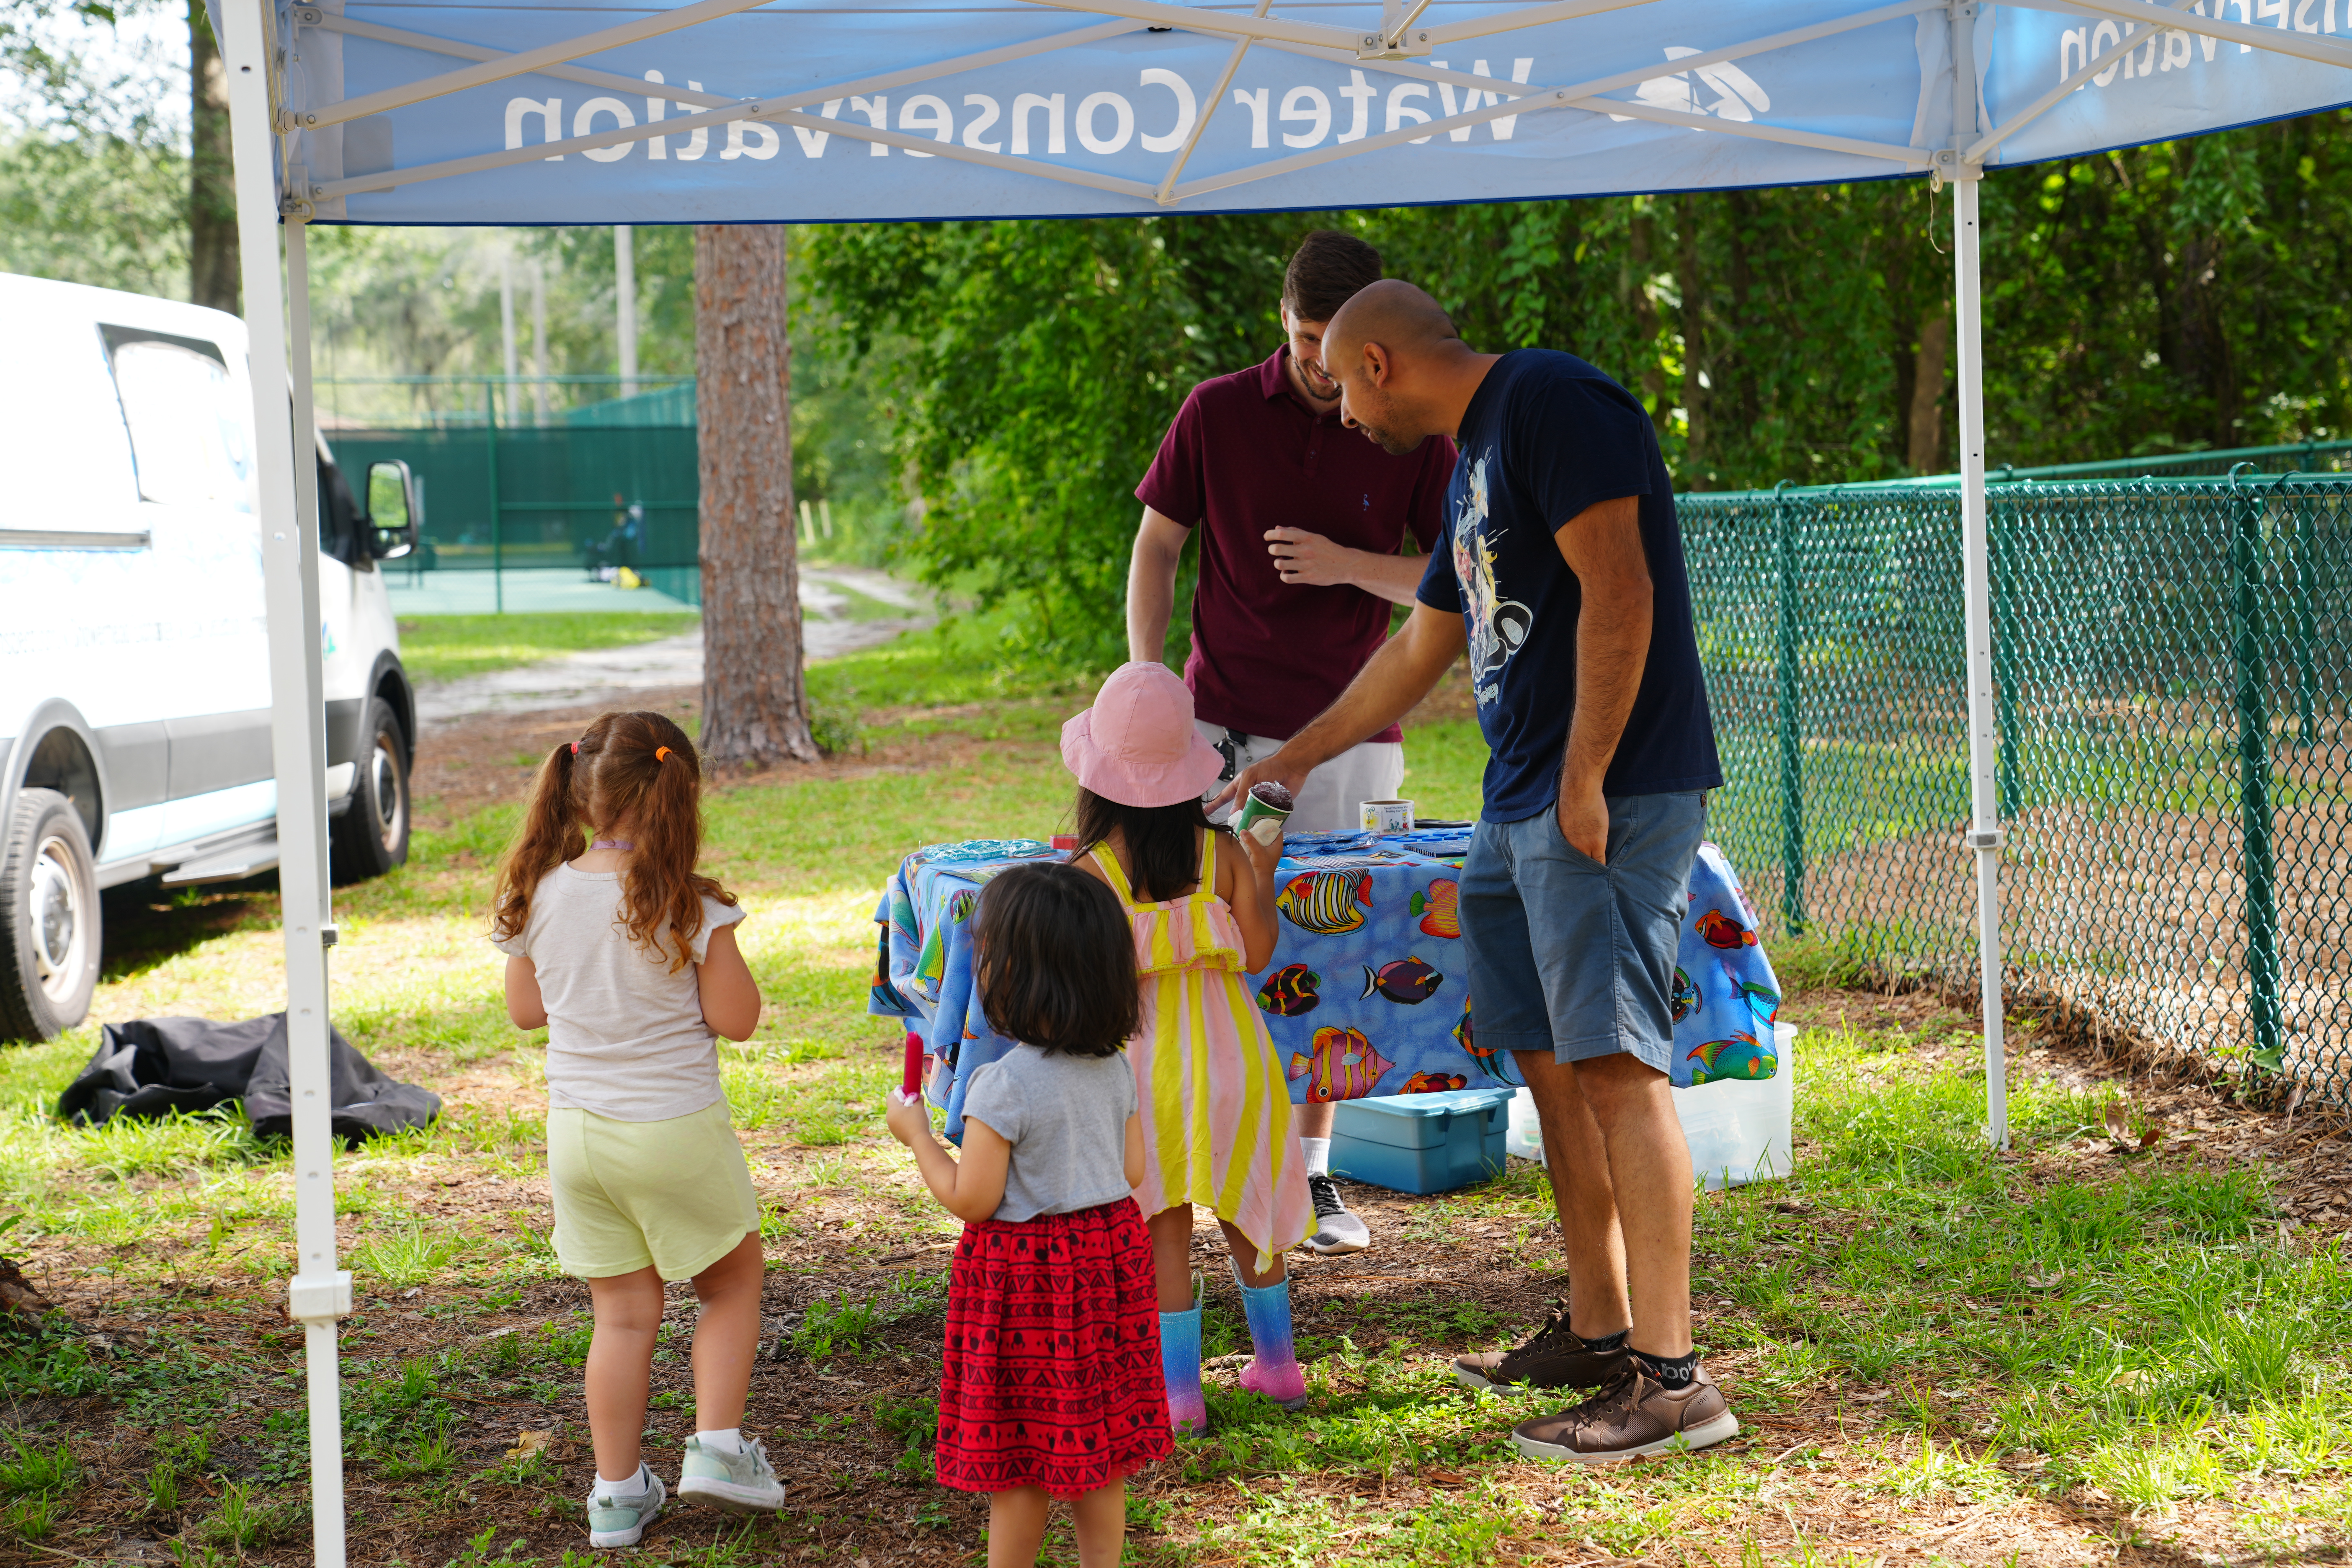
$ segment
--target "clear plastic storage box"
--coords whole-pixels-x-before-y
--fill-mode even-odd
[[[1793,1094],[1798,1026],[1781,1022],[1773,1026],[1778,1068],[1773,1078],[1758,1081],[1733,1079],[1671,1091],[1697,1175],[1709,1189],[1786,1177],[1791,1171]],[[1507,1142],[1509,1154],[1541,1162],[1543,1155],[1532,1094],[1523,1089],[1517,1091],[1509,1110]]]

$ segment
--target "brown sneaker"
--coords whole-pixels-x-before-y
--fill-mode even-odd
[[[1563,1413],[1523,1423],[1514,1429],[1512,1442],[1520,1453],[1530,1458],[1602,1465],[1685,1447],[1695,1450],[1735,1436],[1740,1428],[1718,1389],[1702,1369],[1686,1389],[1668,1391],[1635,1364],[1591,1399]]]
[[[1628,1366],[1631,1353],[1622,1346],[1612,1350],[1597,1349],[1571,1331],[1566,1300],[1556,1300],[1542,1328],[1524,1344],[1508,1351],[1483,1352],[1456,1358],[1453,1369],[1455,1379],[1468,1387],[1507,1392],[1514,1388],[1538,1390],[1594,1388],[1610,1383]]]

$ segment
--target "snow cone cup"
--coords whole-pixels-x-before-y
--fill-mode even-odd
[[[1284,823],[1296,805],[1289,791],[1279,784],[1269,781],[1254,785],[1234,826],[1236,837],[1250,836],[1263,846],[1270,846],[1282,836]]]

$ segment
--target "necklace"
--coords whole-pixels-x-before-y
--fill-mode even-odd
[[[634,850],[634,845],[631,841],[600,838],[592,841],[591,849],[610,849],[623,851]]]

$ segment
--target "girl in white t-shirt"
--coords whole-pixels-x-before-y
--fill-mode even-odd
[[[759,1335],[763,1268],[758,1205],[720,1083],[714,1037],[742,1040],[755,1028],[762,1003],[732,930],[745,913],[730,892],[696,870],[700,844],[699,768],[694,747],[678,726],[656,712],[605,713],[543,763],[526,817],[499,872],[493,941],[508,956],[504,985],[510,1018],[521,1029],[547,1028],[548,1155],[559,1265],[589,1283],[595,1321],[586,1365],[586,1401],[598,1475],[587,1506],[592,1547],[634,1546],[667,1496],[640,1455],[650,1370],[664,1309],[664,1282],[692,1279],[701,1305],[692,1349],[698,1432],[685,1443],[677,1493],[735,1512],[777,1510],[785,1494],[761,1445],[740,1433]]]

